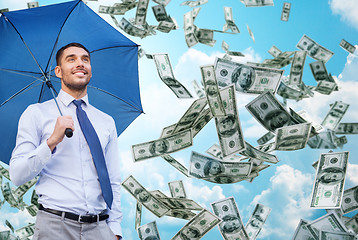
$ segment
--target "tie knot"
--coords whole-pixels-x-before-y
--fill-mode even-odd
[[[77,108],[80,107],[81,107],[81,105],[83,102],[83,100],[81,99],[77,100],[73,100],[73,102],[76,106]]]

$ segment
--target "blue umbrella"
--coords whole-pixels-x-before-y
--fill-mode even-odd
[[[122,133],[129,125],[135,119],[143,112],[140,99],[138,75],[138,45],[124,36],[79,0],[68,2],[29,9],[2,13],[0,20],[0,120],[2,139],[0,145],[0,161],[8,164],[15,144],[19,117],[29,104],[43,102],[55,97],[61,88],[60,79],[55,77],[54,70],[56,65],[55,56],[58,49],[71,42],[78,42],[84,45],[91,53],[92,76],[88,89],[89,100],[91,104],[115,118],[118,135]]]

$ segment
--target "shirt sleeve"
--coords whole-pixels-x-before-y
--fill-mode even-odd
[[[120,163],[118,147],[118,142],[116,128],[113,120],[113,126],[109,142],[105,150],[105,157],[111,183],[113,194],[113,198],[112,209],[108,210],[109,218],[107,221],[108,225],[111,229],[114,234],[119,236],[123,236],[122,233],[121,223],[122,219],[122,215],[120,197],[121,182],[120,175]]]
[[[9,170],[11,180],[14,184],[18,186],[23,184],[37,176],[46,164],[51,157],[52,153],[45,140],[42,144],[40,144],[41,133],[38,129],[39,122],[35,118],[37,109],[35,105],[30,105],[23,113],[20,118],[18,126],[18,131],[16,139],[16,145],[12,153]]]

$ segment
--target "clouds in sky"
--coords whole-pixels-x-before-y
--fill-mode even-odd
[[[358,5],[356,0],[347,0],[343,1],[339,0],[329,0],[329,4],[333,13],[336,14],[340,15],[342,20],[348,23],[353,27],[358,30]]]

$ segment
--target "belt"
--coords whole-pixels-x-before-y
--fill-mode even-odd
[[[95,215],[78,215],[73,213],[55,210],[54,209],[44,208],[42,204],[39,205],[39,210],[41,210],[60,216],[64,213],[64,217],[70,219],[77,221],[80,223],[91,223],[105,220],[109,218],[109,215],[107,214],[103,214],[103,213]]]

